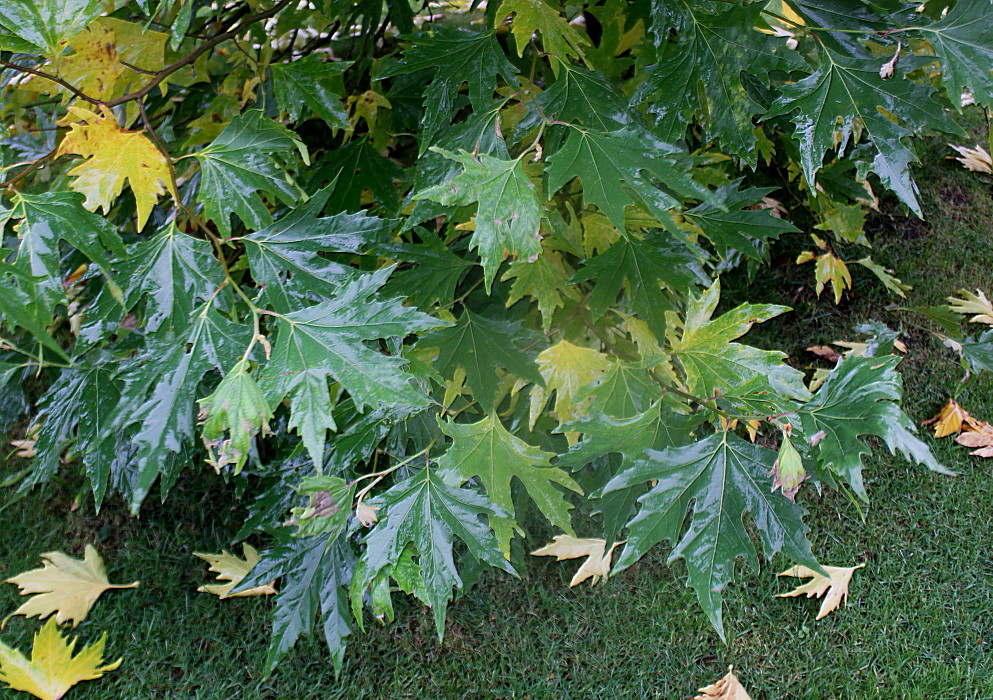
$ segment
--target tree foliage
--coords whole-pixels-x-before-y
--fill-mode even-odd
[[[868,500],[862,472],[870,434],[917,463],[943,471],[900,407],[902,386],[887,334],[810,382],[781,352],[747,345],[748,329],[790,310],[766,304],[721,305],[720,274],[739,266],[753,276],[781,239],[815,227],[817,290],[830,283],[838,300],[853,282],[845,260],[866,266],[895,294],[907,288],[869,256],[864,214],[886,190],[917,215],[914,137],[927,131],[962,134],[953,118],[967,98],[993,109],[993,5],[986,0],[945,2],[610,0],[586,4],[506,0],[485,6],[337,0],[206,3],[190,0],[11,0],[0,5],[0,72],[3,114],[0,286],[0,424],[5,428],[26,412],[38,427],[35,455],[17,493],[42,486],[64,465],[84,472],[98,506],[113,494],[137,513],[156,487],[164,500],[184,469],[216,469],[240,492],[256,493],[238,539],[259,533],[260,559],[226,596],[279,582],[267,672],[318,619],[337,666],[367,610],[392,620],[391,595],[411,594],[432,608],[440,636],[449,602],[489,568],[517,575],[528,565],[516,543],[542,524],[595,543],[598,563],[622,538],[614,573],[668,542],[718,633],[724,637],[722,592],[738,564],[781,553],[813,575],[823,576],[796,493],[805,480]],[[46,389],[33,404],[24,387],[33,374]]]

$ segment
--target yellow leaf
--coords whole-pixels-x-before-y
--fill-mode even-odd
[[[968,170],[988,174],[993,173],[993,160],[988,152],[979,145],[974,149],[969,148],[952,144],[947,145],[959,153],[959,157],[949,157],[959,162]]]
[[[6,580],[20,587],[20,595],[36,594],[7,617],[0,625],[1,629],[10,618],[16,615],[44,618],[56,612],[55,620],[59,625],[72,619],[74,626],[85,619],[89,611],[102,593],[109,589],[135,588],[139,585],[137,581],[127,585],[109,583],[102,559],[93,545],[86,545],[83,560],[75,559],[61,552],[42,553],[43,568],[31,570]]]
[[[952,312],[965,315],[975,314],[968,320],[973,323],[983,323],[993,326],[993,306],[982,291],[977,289],[975,294],[965,290],[960,290],[957,297],[947,297]]]
[[[809,252],[801,253],[797,260],[798,265],[812,260],[816,261],[815,269],[816,293],[819,296],[829,281],[833,289],[836,304],[840,303],[843,290],[852,288],[852,279],[845,262],[828,250],[819,256]]]
[[[579,390],[600,377],[611,366],[607,356],[593,349],[577,346],[564,339],[539,354],[536,360],[539,370],[546,384],[546,396],[554,390],[556,394],[554,413],[561,422],[580,417],[582,413],[581,407],[573,405],[573,400]]]
[[[962,432],[964,425],[978,425],[978,422],[953,399],[949,400],[937,415],[921,425],[927,425],[934,424],[935,437],[939,438]]]
[[[555,556],[558,561],[583,557],[587,557],[570,582],[570,588],[588,579],[592,579],[591,585],[595,585],[600,579],[608,576],[613,552],[621,543],[616,541],[610,549],[606,550],[606,540],[598,538],[578,538],[567,535],[556,535],[552,542],[537,550],[530,553],[534,556]]]
[[[804,566],[793,566],[777,576],[791,576],[801,578],[811,577],[812,580],[787,593],[777,595],[776,597],[793,597],[805,595],[809,598],[814,597],[820,597],[827,593],[820,607],[816,620],[820,620],[838,608],[842,600],[847,600],[849,584],[854,571],[865,566],[865,563],[852,567],[839,567],[823,566],[829,576],[824,576]]]
[[[235,555],[224,550],[219,555],[193,552],[194,556],[198,557],[210,564],[209,570],[218,574],[216,578],[220,581],[226,581],[230,583],[208,585],[199,587],[198,591],[217,595],[222,599],[230,597],[244,597],[262,595],[271,595],[277,593],[272,583],[263,585],[233,594],[229,592],[239,584],[260,559],[256,549],[246,543],[243,546],[244,561]]]
[[[142,229],[159,195],[167,191],[178,199],[173,187],[168,162],[145,135],[140,132],[123,130],[111,111],[103,107],[103,117],[81,107],[70,106],[68,110],[82,122],[72,124],[56,155],[76,154],[88,159],[67,174],[77,177],[71,184],[72,189],[85,195],[84,206],[91,211],[101,207],[108,213],[116,199],[121,193],[126,179],[135,194],[138,219],[138,231]]]
[[[698,690],[699,694],[692,700],[751,700],[749,695],[733,672],[733,666],[730,666],[728,674],[713,684]]]
[[[86,647],[78,654],[73,656],[77,638],[68,642],[60,633],[55,619],[51,618],[34,636],[32,655],[30,661],[19,651],[0,643],[0,680],[16,690],[27,692],[42,700],[59,700],[74,685],[82,681],[99,679],[104,673],[118,669],[123,659],[102,667],[106,633],[94,644]]]

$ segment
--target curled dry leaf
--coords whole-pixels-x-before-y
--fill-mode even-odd
[[[929,420],[922,423],[922,425],[934,425],[935,438],[939,438],[961,433],[963,429],[970,429],[969,425],[978,425],[978,422],[953,399],[949,400],[938,414]]]
[[[827,593],[822,602],[816,620],[820,620],[838,608],[841,602],[847,599],[849,583],[855,570],[864,567],[865,563],[852,567],[839,567],[823,566],[829,576],[824,576],[804,566],[793,566],[777,576],[791,576],[801,578],[812,578],[812,580],[787,593],[779,594],[775,597],[793,597],[805,595],[809,598],[814,597],[820,597]]]
[[[969,454],[980,457],[989,458],[993,458],[993,425],[986,422],[977,422],[973,425],[967,426],[967,429],[955,438],[956,442],[970,448],[978,448]]]
[[[42,700],[60,700],[72,686],[82,681],[99,679],[104,673],[118,669],[123,659],[101,667],[107,632],[94,644],[84,647],[80,654],[73,655],[77,639],[68,642],[60,633],[55,618],[51,618],[34,636],[32,653],[30,661],[19,651],[0,643],[0,681],[5,683],[13,689],[29,693]]]
[[[275,594],[276,591],[272,583],[232,594],[230,592],[244,578],[260,559],[257,551],[250,545],[243,543],[243,550],[244,560],[240,559],[235,555],[224,550],[218,555],[193,552],[193,554],[210,564],[209,570],[217,573],[217,580],[230,582],[225,584],[216,584],[198,587],[198,592],[205,592],[217,595],[222,599],[230,597],[243,597]]]
[[[959,153],[959,157],[948,157],[961,163],[967,169],[971,171],[990,174],[993,173],[993,162],[989,153],[979,145],[974,149],[962,146],[957,146],[953,144],[947,144],[953,149]]]
[[[713,684],[707,686],[698,690],[699,695],[695,696],[693,700],[751,700],[750,696],[736,676],[733,673],[733,666],[729,666],[729,673]]]
[[[15,615],[44,618],[55,612],[58,625],[71,620],[74,626],[85,619],[89,611],[102,593],[109,589],[135,588],[139,585],[137,581],[127,585],[109,584],[102,558],[92,545],[86,545],[83,560],[75,559],[61,552],[42,553],[43,568],[31,570],[5,581],[19,586],[21,595],[36,594],[0,623],[0,629]]]
[[[831,362],[837,362],[842,358],[841,354],[829,346],[823,345],[816,346],[807,347],[806,350]]]
[[[377,512],[379,508],[375,506],[370,506],[363,501],[358,503],[355,510],[356,516],[363,527],[370,527],[378,522]]]
[[[610,549],[606,551],[606,540],[598,538],[578,538],[568,535],[558,535],[553,538],[553,542],[531,553],[534,556],[556,556],[557,561],[582,557],[588,557],[569,583],[571,588],[588,579],[592,579],[591,585],[595,585],[600,579],[609,575],[613,550],[622,543],[616,541]]]

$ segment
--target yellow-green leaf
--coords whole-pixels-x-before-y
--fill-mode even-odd
[[[139,585],[137,581],[127,585],[109,583],[102,558],[92,545],[86,545],[83,560],[77,560],[59,551],[42,554],[43,566],[5,580],[20,587],[20,595],[36,594],[6,618],[0,628],[14,615],[44,618],[55,612],[58,625],[71,620],[74,626],[85,619],[89,611],[102,593],[109,589],[135,588]]]
[[[276,591],[272,583],[256,587],[233,594],[229,593],[260,560],[257,550],[250,545],[243,543],[243,560],[223,549],[221,554],[193,553],[197,557],[205,561],[210,565],[209,570],[218,574],[216,578],[220,581],[226,581],[229,583],[207,585],[199,587],[198,591],[217,595],[222,599],[230,597],[243,597],[275,594]]]
[[[583,44],[589,45],[589,41],[575,26],[571,25],[559,11],[541,0],[505,0],[500,6],[500,14],[495,18],[494,27],[498,26],[507,15],[514,14],[512,29],[519,56],[522,56],[525,48],[535,33],[540,31],[544,51],[560,61],[567,62],[570,56],[580,60],[584,59]],[[552,67],[557,75],[559,69],[558,62],[553,62]]]
[[[110,109],[104,108],[102,116],[80,107],[70,106],[68,111],[81,121],[74,123],[58,148],[57,156],[68,154],[80,155],[87,160],[68,173],[75,178],[70,187],[85,196],[84,206],[91,211],[101,208],[108,214],[113,204],[122,191],[126,179],[132,188],[136,201],[139,231],[143,228],[159,195],[169,192],[174,198],[178,197],[173,187],[168,162],[149,139],[141,132],[122,129]]]
[[[574,399],[580,390],[598,378],[610,368],[610,362],[606,355],[590,348],[580,347],[562,338],[558,343],[539,354],[537,360],[539,371],[546,382],[546,389],[543,393],[540,387],[535,387],[532,393],[541,392],[542,398],[555,390],[556,398],[553,411],[561,423],[582,416],[582,409],[574,404]]]
[[[103,652],[106,640],[106,633],[94,644],[87,646],[78,654],[73,656],[77,638],[68,642],[60,633],[55,619],[51,618],[34,637],[32,655],[30,661],[19,651],[0,643],[0,680],[15,690],[27,692],[42,700],[60,700],[72,686],[82,681],[99,679],[104,673],[118,669],[122,660],[103,666]]]

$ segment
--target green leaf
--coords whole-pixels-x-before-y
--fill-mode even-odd
[[[436,302],[445,305],[454,300],[456,287],[474,263],[454,254],[436,234],[418,229],[422,243],[413,245],[401,243],[388,244],[375,248],[378,254],[413,264],[415,266],[397,270],[390,279],[385,288],[386,293],[392,296],[406,296],[409,302],[422,309],[430,309]]]
[[[510,515],[506,517],[489,516],[489,524],[495,533],[504,557],[510,558],[510,544],[515,532],[523,536],[524,532],[514,519],[515,507],[510,484],[515,478],[523,485],[538,508],[551,524],[573,535],[569,514],[572,505],[557,485],[578,493],[582,493],[578,484],[562,470],[551,466],[550,458],[554,455],[526,443],[508,432],[498,417],[488,416],[474,424],[442,423],[442,431],[453,440],[448,450],[438,461],[438,465],[446,474],[452,472],[463,482],[477,477],[485,488],[488,499],[495,505]]]
[[[297,489],[300,494],[309,498],[308,505],[291,508],[292,516],[291,523],[297,527],[295,537],[308,537],[326,534],[336,535],[343,530],[352,511],[352,504],[355,488],[355,482],[347,482],[339,477],[319,475],[306,477],[301,481]]]
[[[203,419],[202,438],[211,455],[211,463],[217,471],[227,464],[234,464],[234,474],[239,474],[246,461],[252,437],[259,432],[268,432],[268,421],[272,416],[272,411],[258,385],[249,372],[250,366],[246,359],[242,359],[227,373],[212,394],[198,401]]]
[[[313,384],[315,378],[330,377],[339,382],[358,406],[401,405],[419,407],[428,404],[427,396],[412,384],[413,377],[403,370],[404,361],[400,358],[386,355],[366,343],[387,338],[402,338],[409,334],[445,325],[444,321],[432,318],[415,309],[401,306],[397,300],[381,301],[375,293],[386,282],[392,267],[373,273],[363,275],[344,284],[328,302],[279,316],[277,334],[270,361],[266,364],[263,379],[269,401],[274,405],[301,387],[308,392],[308,399],[296,402],[297,410],[330,413],[331,397],[319,392]],[[322,452],[316,433],[307,446],[313,455]],[[327,419],[293,415],[295,424],[309,419],[327,423]]]
[[[736,250],[756,260],[765,260],[768,256],[767,247],[762,243],[786,233],[800,231],[789,222],[773,216],[770,209],[753,209],[775,188],[754,188],[740,189],[741,179],[718,188],[713,197],[713,202],[704,202],[682,214],[686,219],[697,226],[713,244],[717,251],[723,255],[730,250]]]
[[[542,211],[542,203],[532,182],[526,177],[521,160],[505,160],[482,154],[474,155],[463,150],[456,154],[434,147],[436,152],[463,165],[464,170],[448,184],[434,186],[415,194],[415,199],[430,199],[446,206],[478,203],[475,230],[470,240],[470,248],[478,248],[484,272],[486,291],[490,291],[498,266],[508,255],[530,261],[537,258],[541,251],[539,228]]]
[[[64,49],[64,41],[74,36],[104,11],[105,3],[100,0],[5,0],[0,6],[0,27],[51,57],[59,56]],[[24,50],[28,47],[11,47],[12,50]]]
[[[733,434],[721,432],[690,445],[650,451],[606,485],[603,492],[608,493],[653,481],[658,482],[648,493],[638,499],[641,509],[630,522],[626,545],[614,567],[614,573],[623,570],[643,556],[657,543],[667,539],[674,546],[667,563],[684,558],[688,571],[688,580],[709,619],[724,641],[722,590],[733,578],[736,561],[740,556],[754,571],[759,569],[757,553],[743,522],[744,515],[749,512],[763,545],[763,554],[767,560],[780,551],[795,562],[819,571],[820,567],[813,555],[803,519],[807,511],[771,489],[769,476],[776,459],[776,452],[747,442]],[[691,501],[693,505],[688,528],[684,531],[684,524]]]
[[[119,376],[125,384],[112,422],[120,432],[136,425],[137,431],[131,441],[134,451],[129,468],[132,477],[130,506],[133,512],[137,512],[159,474],[167,469],[180,453],[189,448],[194,436],[195,403],[198,386],[205,374],[214,369],[223,370],[234,365],[247,347],[252,327],[233,323],[222,316],[208,304],[195,311],[192,326],[183,333],[166,334],[159,340],[147,344],[143,352],[136,357],[121,363]]]
[[[883,439],[891,453],[901,452],[904,457],[945,475],[954,474],[940,464],[927,445],[914,435],[916,429],[913,423],[901,409],[899,403],[902,397],[902,380],[895,368],[901,359],[895,356],[867,357],[849,356],[838,363],[824,383],[810,400],[798,410],[804,435],[813,442],[812,436],[823,434],[813,449],[818,465],[818,474],[830,484],[834,483],[834,474],[846,482],[861,499],[868,501],[862,474],[863,457],[872,452],[862,436],[873,435]]]
[[[344,535],[292,538],[276,547],[263,552],[260,560],[231,593],[236,593],[257,586],[271,584],[275,578],[282,578],[272,615],[272,633],[265,663],[265,676],[271,675],[284,655],[292,648],[301,636],[310,634],[316,618],[320,614],[324,635],[336,672],[341,670],[352,620],[347,595],[347,586],[354,564],[354,557]]]
[[[276,101],[294,122],[299,120],[304,105],[333,129],[345,129],[349,127],[348,116],[339,100],[346,94],[341,74],[352,65],[352,61],[323,61],[315,54],[309,54],[293,62],[270,64]]]
[[[552,63],[553,71],[558,72],[560,63],[568,64],[570,57],[580,60],[584,59],[583,44],[589,45],[589,39],[562,16],[559,10],[540,0],[503,0],[499,7],[499,14],[494,15],[494,28],[499,27],[506,15],[513,14],[512,30],[519,56],[523,56],[524,51],[535,33],[540,31],[544,52],[557,60]]]
[[[521,349],[521,324],[472,314],[466,308],[454,326],[425,335],[419,344],[429,347],[437,347],[441,350],[435,367],[447,378],[452,378],[457,367],[464,367],[466,374],[466,381],[474,397],[487,410],[496,404],[499,381],[496,368],[500,366],[520,378],[544,387],[544,382],[532,357]]]
[[[425,81],[424,100],[425,104],[419,153],[424,153],[451,119],[455,111],[456,98],[462,84],[467,82],[471,104],[479,112],[491,103],[497,84],[497,75],[502,76],[507,85],[516,86],[517,68],[508,61],[493,32],[470,32],[440,25],[429,33],[420,33],[411,37],[414,43],[397,63],[387,68],[379,77],[385,78],[425,70],[434,72],[430,82]]]
[[[960,341],[962,357],[966,364],[973,372],[988,371],[993,372],[993,329],[975,338],[967,337]]]
[[[563,307],[565,303],[561,291],[566,287],[569,277],[561,262],[561,258],[551,251],[546,251],[538,259],[532,262],[517,261],[512,263],[502,277],[502,281],[513,280],[506,304],[508,308],[527,295],[535,299],[542,317],[542,331],[548,332],[556,308]]]
[[[332,192],[332,184],[266,228],[242,238],[255,281],[264,287],[263,300],[279,313],[286,313],[307,304],[333,296],[341,286],[356,275],[355,269],[324,257],[322,253],[337,252],[360,254],[388,239],[392,223],[363,213],[341,213],[328,217],[318,217]]]
[[[993,32],[993,4],[980,2],[960,2],[953,5],[946,16],[931,26],[921,28],[929,40],[941,62],[941,77],[951,103],[960,111],[963,92],[968,89],[978,103],[988,108],[993,108]]]
[[[323,177],[331,180],[332,193],[325,207],[330,212],[348,211],[353,213],[362,209],[363,191],[369,190],[377,202],[382,204],[391,215],[399,211],[402,199],[392,181],[406,179],[405,171],[393,161],[380,155],[367,139],[358,139],[350,142],[326,154],[322,160],[320,171]]]
[[[702,397],[713,397],[717,392],[725,393],[756,377],[767,376],[771,387],[782,396],[805,399],[810,395],[803,382],[803,374],[784,363],[785,353],[763,350],[732,342],[746,333],[756,323],[765,321],[788,311],[787,306],[743,304],[715,319],[711,319],[720,297],[720,284],[718,280],[700,297],[690,296],[681,337],[672,343],[672,355],[681,365],[686,374],[686,382],[690,393]]]
[[[123,302],[122,292],[110,275],[112,267],[112,256],[123,256],[124,245],[115,227],[106,219],[83,208],[81,194],[63,191],[37,194],[17,193],[10,218],[19,221],[15,228],[21,241],[17,254],[16,264],[32,275],[44,280],[43,285],[50,288],[56,298],[62,298],[59,241],[64,241],[78,250],[99,266],[107,279],[108,288],[119,302]]]
[[[633,309],[655,332],[661,333],[667,325],[663,314],[674,307],[662,287],[681,292],[709,282],[691,251],[681,243],[671,241],[666,233],[660,230],[649,233],[642,241],[628,234],[605,252],[591,260],[573,276],[573,282],[593,281],[595,287],[589,301],[589,309],[592,316],[598,318],[614,305],[621,290],[626,288]]]
[[[296,204],[301,194],[276,159],[275,153],[285,158],[296,148],[307,162],[306,147],[293,132],[253,110],[235,118],[211,144],[194,154],[201,167],[201,182],[197,198],[204,206],[205,216],[214,222],[223,235],[231,235],[230,214],[235,213],[249,229],[257,230],[272,224],[274,219],[259,194],[260,190],[289,206]]]
[[[465,544],[472,556],[492,566],[516,575],[515,569],[501,556],[498,543],[489,527],[480,518],[506,517],[506,513],[493,507],[486,499],[473,490],[455,487],[445,483],[434,467],[428,467],[393,487],[375,500],[374,505],[380,505],[379,521],[366,538],[365,558],[372,576],[399,560],[404,549],[410,544],[415,548],[426,595],[433,610],[439,638],[443,636],[447,606],[453,595],[453,589],[461,589],[462,583],[453,556],[453,541],[456,537]]]
[[[213,298],[224,281],[223,271],[210,243],[180,232],[173,224],[151,238],[138,244],[132,250],[128,260],[121,265],[121,279],[128,281],[125,296],[127,309],[131,310],[141,303],[145,304],[145,329],[150,333],[162,332],[179,333],[194,323],[194,309]]]
[[[30,333],[33,339],[54,352],[65,361],[69,361],[69,357],[59,344],[48,332],[46,327],[50,320],[50,313],[46,314],[49,318],[45,318],[39,315],[46,311],[43,304],[33,303],[33,299],[25,292],[9,283],[5,277],[0,276],[0,315],[7,324],[19,326]]]
[[[850,140],[856,120],[860,121],[875,150],[875,156],[868,168],[880,177],[881,181],[918,215],[923,216],[917,197],[918,191],[908,166],[919,161],[908,142],[915,130],[934,128],[951,134],[964,135],[931,97],[932,89],[902,78],[904,74],[926,63],[927,59],[905,56],[898,63],[899,73],[888,80],[879,77],[879,66],[863,57],[849,58],[824,49],[820,68],[808,77],[783,87],[782,94],[772,105],[763,119],[789,114],[795,126],[794,137],[799,141],[801,161],[805,177],[812,187],[826,151],[832,147],[842,154]]]
[[[624,208],[636,202],[653,215],[665,216],[664,212],[678,206],[682,197],[709,199],[710,195],[704,186],[695,182],[689,174],[689,161],[678,149],[655,139],[649,133],[628,129],[607,134],[575,128],[570,131],[563,146],[548,159],[548,188],[552,194],[577,176],[583,181],[583,201],[596,205],[619,230],[625,230]]]
[[[648,370],[637,363],[614,360],[605,374],[577,394],[576,401],[580,402],[588,398],[592,412],[601,412],[605,415],[618,418],[632,417],[646,410],[649,406],[662,397],[662,387],[651,378]]]
[[[636,102],[650,101],[649,111],[657,116],[657,133],[664,141],[680,140],[694,114],[702,114],[706,140],[718,140],[724,152],[735,155],[754,168],[757,164],[753,119],[763,108],[753,100],[742,79],[742,73],[752,76],[763,84],[769,84],[769,73],[803,67],[802,61],[788,50],[784,39],[760,33],[753,29],[764,7],[759,4],[721,6],[713,12],[695,3],[687,7],[677,42],[649,72],[648,77],[635,96]],[[665,37],[665,32],[656,27],[656,37]]]
[[[551,86],[536,97],[537,104],[541,107],[541,112],[535,111],[529,114],[528,126],[537,126],[530,120],[540,120],[542,112],[549,118],[573,124],[579,124],[603,132],[619,131],[630,125],[633,119],[627,99],[601,73],[561,62],[559,74]]]

